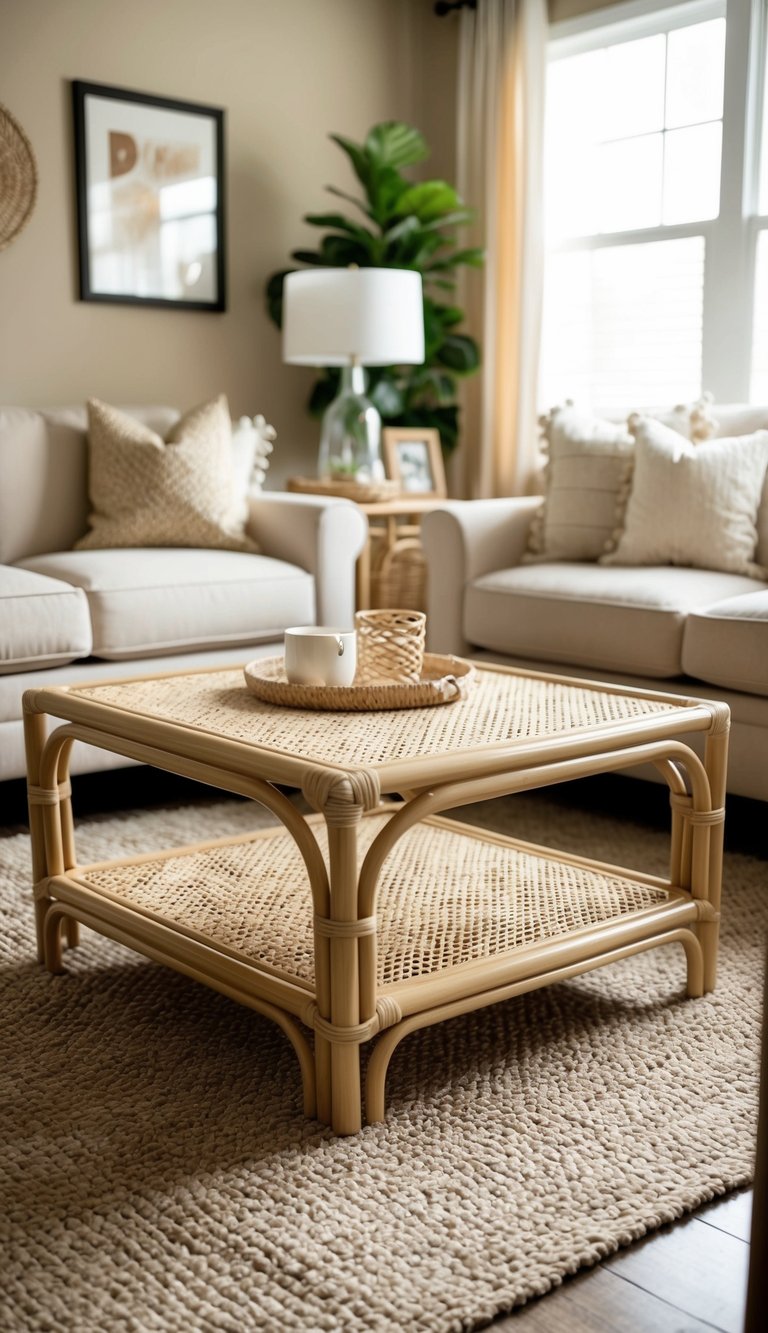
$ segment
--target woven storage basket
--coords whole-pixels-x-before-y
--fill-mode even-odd
[[[365,685],[383,682],[417,683],[421,678],[424,656],[426,617],[424,613],[405,608],[367,610],[356,613],[358,663],[356,679]]]
[[[415,537],[399,540],[394,547],[388,548],[384,539],[377,542],[379,549],[374,551],[371,575],[371,605],[376,608],[389,608],[396,607],[422,611],[426,610],[426,590],[427,566],[420,540]]]

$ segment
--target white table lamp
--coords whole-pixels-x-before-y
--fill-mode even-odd
[[[376,408],[365,395],[364,366],[420,364],[424,361],[424,334],[421,274],[410,270],[367,268],[319,268],[288,273],[284,286],[283,329],[283,359],[290,364],[342,367],[340,392],[324,413],[318,471],[321,478],[379,481],[385,476],[380,447],[381,419]]]

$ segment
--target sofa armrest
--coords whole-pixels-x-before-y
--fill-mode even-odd
[[[451,502],[424,515],[422,522],[422,541],[430,573],[428,581],[427,630],[429,651],[444,653],[466,654],[472,650],[464,635],[464,595],[467,584],[483,574],[518,564],[526,548],[531,521],[541,502],[541,497],[512,497],[503,499]]]
[[[368,526],[364,515],[350,500],[296,493],[266,492],[249,498],[248,532],[258,543],[264,554],[297,565],[311,573],[315,577],[317,623],[342,627],[354,625],[356,561],[368,537]]]

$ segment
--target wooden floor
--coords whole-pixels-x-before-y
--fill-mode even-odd
[[[508,1333],[701,1333],[705,1330],[742,1333],[747,1288],[752,1190],[742,1190],[706,1206],[676,1224],[666,1226],[591,1269],[566,1280],[561,1287],[492,1323],[492,1333],[503,1328]],[[210,793],[183,780],[144,769],[131,769],[77,779],[79,814],[211,798]],[[726,847],[768,860],[763,808],[761,803],[730,799],[726,827]],[[0,783],[0,836],[16,831],[27,821],[24,783]],[[587,806],[595,797],[603,809],[610,808],[613,780],[594,779],[548,792],[548,798]],[[652,784],[636,783],[645,797],[634,801],[639,821],[664,826],[668,807]]]
[[[505,1329],[509,1333],[701,1333],[707,1330],[742,1333],[748,1270],[752,1190],[732,1194],[705,1207],[693,1215],[656,1232],[595,1267],[567,1280],[561,1287],[493,1323],[492,1330]]]

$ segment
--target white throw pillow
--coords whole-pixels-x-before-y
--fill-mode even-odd
[[[747,436],[712,440],[695,445],[670,428],[648,417],[633,418],[635,444],[630,487],[623,525],[614,550],[601,557],[601,563],[616,565],[677,565],[728,571],[760,578],[768,577],[768,572],[755,562],[757,535],[756,521],[768,460],[768,431],[762,430]]]

